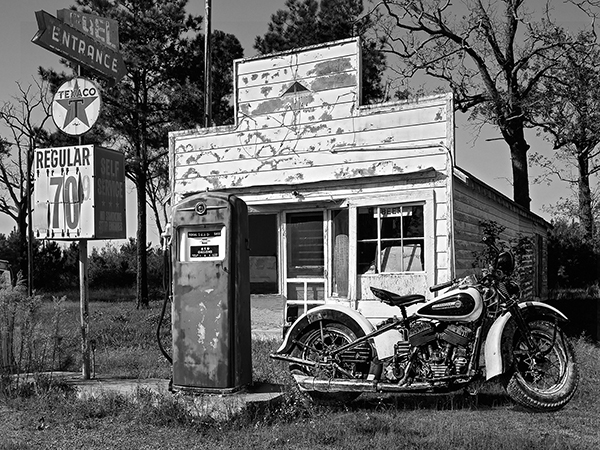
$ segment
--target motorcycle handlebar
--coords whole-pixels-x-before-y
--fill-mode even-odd
[[[432,286],[429,288],[430,292],[435,292],[448,287],[452,286],[456,281],[457,280],[452,280]]]

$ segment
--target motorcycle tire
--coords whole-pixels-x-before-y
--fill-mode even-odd
[[[514,359],[513,370],[509,377],[505,379],[505,388],[507,393],[512,400],[524,408],[538,412],[547,412],[559,410],[571,400],[577,388],[579,377],[578,369],[573,348],[561,329],[554,324],[546,321],[534,321],[529,324],[532,339],[537,343],[543,355],[536,357],[530,353],[523,337],[516,335],[513,344],[513,355]],[[556,330],[556,335],[554,345],[552,345]]]
[[[292,356],[319,362],[325,358],[328,350],[332,350],[353,341],[357,338],[354,332],[344,324],[333,322],[319,322],[299,337],[297,344],[292,352]],[[304,391],[315,404],[339,404],[348,403],[360,396],[361,392],[336,392]],[[316,368],[303,366],[299,364],[291,363],[290,368],[291,373],[298,372],[307,375],[322,378],[349,378],[343,372],[333,369]],[[351,363],[343,368],[356,374],[357,378],[364,378],[368,377],[369,367],[367,363],[363,368],[360,364]]]

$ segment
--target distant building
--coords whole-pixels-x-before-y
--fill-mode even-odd
[[[535,249],[528,261],[533,274],[528,292],[538,298],[546,295],[546,257],[547,223],[454,165],[455,155],[453,97],[449,94],[375,105],[360,105],[360,44],[356,38],[291,51],[235,61],[235,125],[170,133],[171,186],[174,204],[189,195],[208,190],[233,193],[247,202],[250,214],[251,282],[254,293],[279,293],[287,299],[287,321],[311,307],[329,301],[340,301],[357,308],[373,320],[398,312],[374,300],[368,286],[382,287],[402,294],[421,293],[431,296],[427,286],[454,278],[471,269],[474,251],[482,248],[480,221],[488,220],[506,227],[504,239],[529,236]]]

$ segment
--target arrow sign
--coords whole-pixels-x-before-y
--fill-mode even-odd
[[[36,17],[38,24],[38,33],[32,38],[32,42],[63,57],[82,65],[96,72],[100,75],[118,81],[126,74],[126,68],[121,55],[109,47],[98,42],[89,36],[61,21],[44,11],[36,11]]]

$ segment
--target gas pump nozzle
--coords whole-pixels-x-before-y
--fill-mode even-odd
[[[167,223],[165,231],[161,234],[162,250],[165,251],[168,249],[171,244],[172,240],[172,228],[170,223]]]

